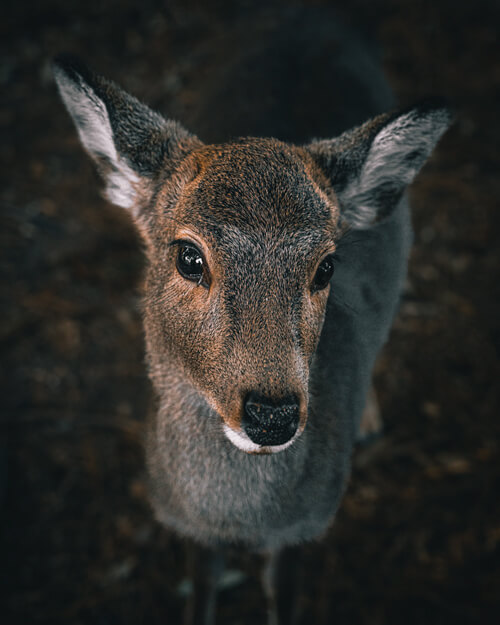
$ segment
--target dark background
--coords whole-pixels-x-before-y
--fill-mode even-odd
[[[50,57],[68,49],[155,107],[188,122],[195,118],[196,103],[209,96],[212,78],[230,62],[235,43],[230,35],[260,20],[278,23],[288,7],[301,7],[319,17],[327,2],[154,2],[150,0],[100,3],[47,1],[6,3],[2,6],[0,85],[1,312],[0,559],[1,624],[178,624],[183,604],[184,544],[154,522],[146,499],[141,439],[150,390],[145,373],[139,308],[142,256],[139,241],[127,216],[98,197],[99,183],[57,95],[50,73]],[[458,118],[411,189],[416,238],[404,300],[390,339],[376,367],[376,383],[386,425],[385,437],[355,453],[353,477],[335,524],[324,540],[306,548],[307,571],[302,599],[304,622],[366,625],[500,623],[500,475],[499,452],[500,252],[499,161],[500,63],[498,2],[352,0],[342,8],[346,23],[379,42],[384,69],[402,105],[434,92],[452,98]],[[235,557],[231,569],[245,572],[245,582],[228,586],[220,595],[219,623],[254,624],[264,623],[264,604],[258,581],[258,557]],[[324,85],[339,99],[334,85]]]

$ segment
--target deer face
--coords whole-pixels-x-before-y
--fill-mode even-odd
[[[189,160],[191,175],[182,188],[168,180],[156,197],[154,230],[162,233],[155,240],[147,282],[145,317],[149,348],[156,370],[161,372],[160,362],[174,363],[221,418],[224,431],[233,443],[247,452],[277,451],[287,446],[304,430],[307,418],[309,366],[320,335],[334,264],[335,241],[338,236],[338,212],[333,195],[322,190],[310,173],[314,165],[305,152],[274,140],[253,139],[217,147],[203,148],[193,153]]]

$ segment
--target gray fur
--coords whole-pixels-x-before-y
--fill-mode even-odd
[[[350,182],[339,196],[346,212],[346,217],[355,228],[366,227],[376,220],[379,207],[373,199],[378,188],[388,184],[393,191],[401,191],[411,183],[429,156],[437,142],[448,126],[450,119],[449,112],[444,109],[430,110],[426,115],[419,115],[417,111],[411,111],[397,118],[388,124],[375,136],[357,179]]]

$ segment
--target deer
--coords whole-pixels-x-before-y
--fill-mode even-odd
[[[350,128],[344,118],[337,120],[342,131],[334,137],[297,142],[252,135],[206,143],[177,121],[162,116],[75,58],[64,54],[54,59],[53,70],[58,89],[83,145],[103,179],[105,198],[129,213],[143,241],[146,258],[143,315],[148,370],[158,407],[148,418],[145,446],[151,506],[157,519],[170,530],[192,541],[195,594],[185,614],[185,623],[209,625],[215,623],[217,582],[223,569],[224,550],[232,546],[264,555],[263,585],[268,604],[268,625],[293,623],[291,602],[285,581],[293,569],[287,558],[291,548],[322,536],[333,522],[348,481],[354,444],[361,434],[380,427],[369,420],[377,412],[371,380],[375,359],[387,339],[402,292],[412,240],[410,210],[406,191],[453,119],[448,106],[438,99],[401,109],[376,110],[367,99],[365,120]],[[349,104],[359,96],[342,83],[339,96]]]

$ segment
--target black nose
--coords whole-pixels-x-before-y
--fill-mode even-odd
[[[245,432],[254,443],[265,446],[285,444],[293,437],[297,430],[299,422],[299,404],[297,398],[292,395],[276,401],[251,391],[245,399],[242,425]]]

